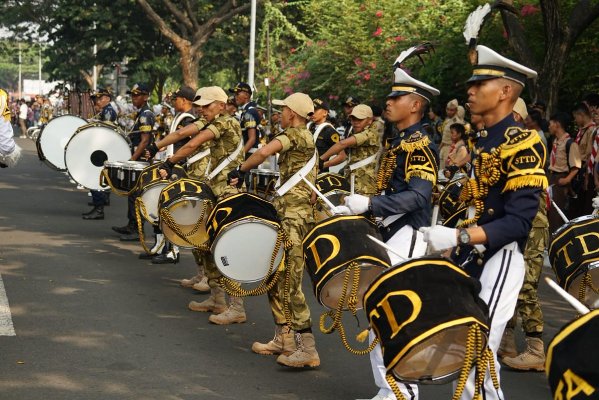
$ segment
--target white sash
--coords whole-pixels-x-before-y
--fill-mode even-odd
[[[216,167],[213,171],[208,174],[208,179],[211,180],[217,175],[234,160],[235,160],[242,150],[243,148],[243,140],[240,140],[240,141],[235,151],[228,156],[218,165]]]
[[[190,158],[187,159],[186,164],[188,166],[189,166],[198,161],[204,158],[209,155],[210,155],[210,148],[208,148],[203,151],[196,154]]]
[[[170,134],[176,131],[178,125],[184,118],[189,117],[194,119],[196,118],[192,114],[183,112],[176,115],[169,128],[169,134]],[[174,154],[174,145],[170,143],[165,151],[166,153],[166,158]],[[189,160],[187,164],[188,166],[189,164]]]
[[[307,176],[311,171],[316,164],[316,162],[318,155],[317,151],[315,150],[314,154],[310,160],[298,171],[293,175],[282,185],[275,191],[278,196],[282,196],[285,194],[295,186],[302,180],[302,176]],[[278,184],[276,185],[280,185],[280,178]]]
[[[334,129],[333,125],[327,122],[324,122],[317,127],[313,135],[313,139],[315,143],[318,137],[319,137],[319,135],[324,128],[326,126],[330,126]]]
[[[354,163],[350,165],[349,166],[350,171],[354,171],[355,170],[363,167],[375,161],[376,161],[378,155],[378,151],[377,153],[358,162]]]

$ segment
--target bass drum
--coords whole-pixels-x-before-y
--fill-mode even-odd
[[[138,183],[138,188],[139,198],[141,202],[140,211],[145,220],[156,226],[159,222],[159,210],[158,206],[161,192],[165,188],[171,183],[171,180],[162,178],[159,173],[162,163],[158,163],[146,167],[141,173]],[[179,165],[175,165],[171,176],[175,175],[179,178],[187,178],[187,174],[184,168]]]
[[[100,183],[100,177],[105,161],[122,161],[131,159],[131,144],[128,138],[115,125],[99,122],[94,122],[78,128],[76,132],[68,142],[64,151],[64,161],[69,174],[74,181],[88,189],[95,190],[107,190]]]
[[[549,259],[556,276],[558,284],[592,310],[599,308],[599,217],[591,214],[574,219],[563,225],[553,234],[549,250]]]
[[[65,151],[66,145],[79,128],[87,124],[87,120],[74,115],[64,115],[52,119],[48,123],[41,131],[36,141],[39,160],[46,162],[50,167],[62,172],[68,169],[65,164]]]
[[[484,356],[483,360],[494,359],[487,345],[489,325],[487,304],[478,295],[480,283],[466,274],[463,270],[447,259],[436,257],[427,257],[403,262],[385,271],[374,280],[364,296],[364,308],[371,326],[381,343],[385,367],[396,378],[405,382],[424,384],[444,383],[458,378],[461,373],[467,375],[473,367],[486,366],[476,364],[477,357]]]
[[[350,184],[343,176],[336,174],[327,172],[318,175],[316,181],[316,187],[334,206],[339,206],[344,204],[344,198],[350,195]],[[319,196],[314,206],[314,217],[317,223],[333,216],[331,211]]]

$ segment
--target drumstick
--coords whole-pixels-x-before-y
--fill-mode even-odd
[[[318,190],[315,186],[302,175],[300,174],[301,179],[303,179],[306,184],[315,192],[318,197],[320,197],[330,210],[334,211],[336,207]]]
[[[405,261],[405,260],[409,260],[407,258],[401,255],[395,250],[391,247],[385,243],[374,237],[368,234],[366,236],[373,241],[385,249],[394,254],[398,257]]]
[[[551,199],[551,202],[556,211],[563,220],[565,224],[569,222],[569,220],[567,217],[554,201],[555,200]]]
[[[438,205],[434,205],[432,213],[431,226],[432,227],[436,226],[437,225],[439,210],[439,205],[437,204]]]
[[[350,179],[350,193],[352,196],[355,192],[355,175],[356,174],[352,173]]]
[[[580,314],[586,314],[590,312],[590,311],[586,306],[573,296],[558,285],[558,284],[548,277],[544,278],[551,288],[552,288],[577,310]]]

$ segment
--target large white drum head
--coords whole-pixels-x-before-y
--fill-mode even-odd
[[[86,120],[77,116],[71,115],[64,115],[52,119],[42,130],[38,139],[40,148],[47,162],[57,169],[63,171],[67,169],[65,162],[65,158],[64,154],[66,145],[77,130],[79,128],[87,124]]]
[[[104,166],[104,161],[124,161],[130,159],[132,154],[128,141],[125,136],[121,134],[117,131],[106,126],[89,124],[90,125],[80,130],[71,138],[66,147],[64,153],[65,164],[70,176],[78,183],[86,188],[94,190],[106,190],[99,183],[100,174]]]
[[[215,262],[219,270],[224,276],[242,283],[258,282],[267,276],[272,256],[274,251],[277,238],[277,232],[275,228],[255,219],[247,219],[232,224],[221,231],[212,244],[212,251]],[[272,272],[276,271],[283,256],[283,245],[282,243],[275,259],[274,267]]]
[[[141,199],[144,205],[145,209],[144,218],[149,222],[153,224],[157,224],[159,220],[159,211],[158,206],[160,194],[163,188],[168,185],[168,183],[158,182],[143,189],[141,196]]]

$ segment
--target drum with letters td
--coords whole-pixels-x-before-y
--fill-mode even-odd
[[[171,183],[174,175],[178,178],[187,178],[187,174],[184,168],[179,165],[173,167],[170,179],[163,179],[160,174],[159,170],[162,164],[157,163],[147,166],[140,174],[138,184],[139,206],[141,214],[145,220],[155,225],[159,223],[159,209],[158,207],[160,195],[163,189]]]
[[[212,191],[206,183],[195,179],[183,178],[171,183],[163,188],[160,194],[158,206],[160,218],[159,225],[164,235],[171,243],[184,248],[206,247],[208,240],[208,235],[206,231],[206,222],[216,200]]]
[[[439,210],[444,226],[455,228],[460,220],[465,220],[467,217],[467,211],[468,207],[465,202],[460,201],[460,195],[464,186],[467,181],[466,175],[462,174],[456,174],[453,179],[443,187],[439,197]]]
[[[563,225],[553,234],[549,251],[549,259],[556,276],[558,284],[588,307],[594,309],[599,308],[599,216],[588,215],[574,219]]]
[[[364,296],[364,307],[371,327],[379,338],[387,371],[401,381],[426,384],[443,383],[457,378],[464,366],[467,374],[473,365],[465,365],[465,361],[483,355],[493,358],[486,344],[489,329],[487,304],[479,297],[480,283],[466,274],[463,270],[448,260],[440,257],[427,257],[403,262],[385,271],[374,280]]]
[[[358,279],[357,293],[358,309],[362,302],[362,296],[371,282],[386,269],[390,267],[390,260],[386,251],[367,237],[367,234],[381,239],[377,227],[369,220],[361,216],[336,216],[321,222],[307,234],[302,243],[306,267],[312,281],[317,300],[323,305],[331,309],[348,309],[347,301],[354,279]],[[343,293],[344,280],[348,279],[348,286],[345,293]],[[344,296],[343,305],[339,303]]]
[[[267,278],[279,269],[283,267],[282,263],[284,248],[282,229],[275,209],[271,203],[255,195],[248,193],[242,193],[225,198],[217,203],[208,218],[207,229],[210,240],[210,248],[219,271],[226,277],[241,283],[252,283],[261,281]]]
[[[343,176],[332,173],[322,173],[317,176],[316,183],[316,187],[334,206],[344,205],[344,198],[350,194],[350,184]],[[317,222],[322,221],[334,215],[319,196],[314,207],[314,217]]]

